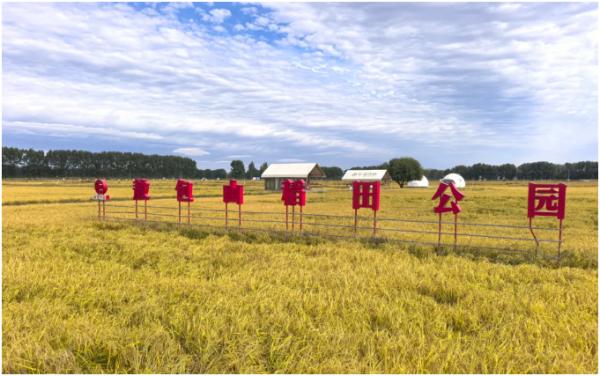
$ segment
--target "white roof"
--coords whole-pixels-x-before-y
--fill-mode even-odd
[[[319,176],[324,176],[321,170],[316,163],[288,163],[286,164],[272,164],[268,166],[266,170],[262,173],[261,178],[307,178],[312,171],[317,167],[319,171]]]
[[[347,170],[341,180],[374,181],[381,181],[384,177],[391,178],[390,177],[386,170]]]
[[[460,175],[455,173],[450,173],[440,180],[445,183],[454,182],[454,186],[457,188],[464,188],[466,185],[464,178]]]
[[[410,181],[407,183],[407,187],[429,187],[429,183],[428,179],[424,176],[423,175],[421,180],[416,180]]]

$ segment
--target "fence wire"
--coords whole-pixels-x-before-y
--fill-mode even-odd
[[[457,230],[466,227],[511,230],[530,230],[529,226],[502,224],[463,222],[458,222],[395,218],[383,217],[376,218],[377,223],[412,225],[436,225],[436,230],[382,227],[354,224],[355,217],[347,215],[304,213],[300,216],[300,211],[288,212],[288,221],[284,220],[286,212],[242,210],[240,213],[234,204],[228,211],[228,218],[225,217],[226,209],[217,209],[192,207],[188,215],[188,205],[184,203],[180,206],[165,206],[137,204],[137,213],[134,205],[121,205],[106,201],[105,205],[106,215],[98,217],[110,220],[161,223],[224,229],[225,230],[256,231],[296,236],[315,236],[345,239],[366,239],[434,247],[473,248],[507,252],[531,252],[532,250],[490,246],[485,244],[473,244],[473,239],[492,239],[510,242],[525,242],[535,244],[535,252],[537,256],[540,243],[562,244],[561,240],[542,238],[537,238],[537,244],[533,237],[510,236],[472,232],[461,232]],[[374,217],[360,216],[356,218],[362,223],[373,221]],[[441,225],[456,227],[456,232],[441,231]],[[542,227],[530,227],[534,230],[559,231],[555,228]],[[450,244],[441,241],[442,236],[447,239],[448,235],[454,238],[454,243]],[[438,242],[428,241],[424,238],[438,236]],[[410,236],[421,236],[417,239],[398,238],[403,235]],[[246,224],[266,225],[272,227],[250,227]],[[221,225],[203,223],[206,221],[222,222]],[[458,239],[469,239],[466,243],[459,244]],[[121,215],[132,216],[129,218],[115,217],[112,215]],[[363,236],[366,231],[372,232],[371,236]],[[335,234],[327,229],[339,230]],[[327,221],[333,221],[339,223],[327,223]],[[339,234],[340,230],[347,234]],[[263,218],[268,215],[272,218]],[[388,236],[395,234],[399,236]],[[302,222],[300,227],[300,217]]]
[[[453,248],[456,246],[452,243],[442,243],[410,240],[377,236],[363,237],[325,233],[327,234],[306,231],[296,232],[263,228],[236,226],[231,226],[227,228],[218,225],[191,223],[182,223],[179,226],[191,228],[212,228],[226,231],[255,232],[260,232],[268,234],[273,234],[284,237],[287,239],[294,237],[317,238],[321,237],[326,238],[331,238],[344,239],[358,241],[379,241],[387,243],[409,244],[416,246],[426,246],[448,248]],[[522,249],[497,247],[482,245],[459,245],[457,249],[466,251],[471,249],[515,253],[531,253],[532,249]],[[150,223],[153,224],[160,224],[177,225],[177,223],[151,220],[144,220],[131,218],[106,217],[105,221],[124,222],[132,222],[138,224]],[[554,258],[549,256],[545,258]]]

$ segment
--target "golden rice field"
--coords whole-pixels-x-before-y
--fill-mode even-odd
[[[92,181],[58,180],[26,181],[3,180],[3,338],[2,349],[3,373],[359,373],[596,373],[598,369],[597,182],[570,182],[561,258],[558,266],[556,243],[543,243],[538,252],[526,226],[526,182],[468,183],[458,223],[458,248],[453,250],[451,217],[444,219],[443,249],[436,253],[437,224],[430,200],[435,188],[413,190],[384,187],[376,237],[372,240],[372,213],[360,211],[358,238],[354,239],[350,191],[343,185],[330,182],[309,192],[301,236],[297,224],[285,234],[285,212],[277,193],[264,193],[261,182],[246,182],[247,196],[242,215],[242,230],[237,230],[237,208],[231,208],[229,232],[225,232],[220,182],[195,182],[196,201],[191,206],[191,225],[177,226],[174,180],[153,180],[146,223],[141,205],[136,222],[129,180],[109,181],[110,202],[106,206],[107,220],[98,221]],[[538,230],[540,238],[556,240],[556,220],[537,218],[533,225],[553,230]],[[512,226],[500,228],[476,224]],[[170,221],[170,226],[153,222]]]

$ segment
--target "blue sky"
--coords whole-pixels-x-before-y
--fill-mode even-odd
[[[545,160],[560,162],[597,159],[598,80],[597,41],[597,3],[245,3],[3,3],[3,145],[44,149],[112,150],[189,156],[197,161],[199,168],[229,168],[230,159],[242,159],[247,163],[308,161],[344,167],[381,163],[394,157],[413,156],[428,168],[447,168],[458,164],[522,162]]]

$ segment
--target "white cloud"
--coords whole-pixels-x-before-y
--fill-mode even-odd
[[[231,16],[231,12],[229,10],[225,9],[217,8],[218,9],[213,9],[208,12],[203,18],[205,21],[208,21],[219,24],[224,22],[225,19]]]
[[[185,156],[190,156],[194,157],[207,155],[210,154],[209,152],[197,147],[181,147],[183,148],[178,148],[174,150],[173,149],[173,153],[187,155]]]
[[[565,157],[587,155],[596,142],[597,92],[597,10],[581,4],[523,4],[516,10],[494,4],[419,4],[267,3],[270,13],[245,7],[241,10],[254,21],[227,27],[230,10],[220,8],[197,12],[208,23],[180,22],[176,16],[179,5],[136,10],[127,4],[8,4],[3,7],[3,130],[13,133],[88,135],[157,141],[171,148],[209,150],[216,160],[232,154],[250,153],[256,160],[295,159],[312,160],[314,155],[340,160],[385,160],[410,147],[431,151],[415,157],[430,158],[430,154],[457,155],[456,148],[471,150],[469,158],[493,158],[502,161],[533,155],[538,159],[550,158],[558,146]],[[278,29],[270,40],[252,36],[246,29],[267,32],[265,28]],[[238,33],[224,33],[230,27]]]

